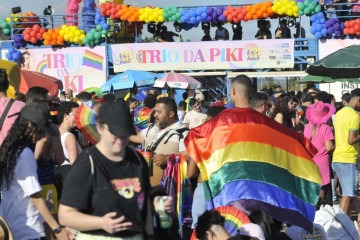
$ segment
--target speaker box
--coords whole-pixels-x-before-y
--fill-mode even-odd
[[[19,7],[13,7],[12,9],[12,13],[15,14],[19,13],[23,10],[20,9],[22,8],[18,6]]]

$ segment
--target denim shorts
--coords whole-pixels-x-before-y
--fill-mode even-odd
[[[342,190],[342,196],[344,196],[353,197],[357,195],[358,175],[358,173],[357,164],[344,163],[340,163],[336,162],[332,164],[333,169],[335,170],[337,175],[339,179]]]

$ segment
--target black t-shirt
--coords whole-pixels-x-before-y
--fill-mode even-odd
[[[78,209],[83,213],[95,216],[102,216],[110,212],[118,212],[116,217],[125,216],[125,222],[132,222],[132,226],[130,230],[122,231],[112,235],[102,230],[90,231],[85,233],[96,235],[124,237],[133,236],[140,233],[143,233],[146,219],[148,195],[150,187],[149,182],[149,171],[146,162],[142,156],[129,147],[126,147],[126,153],[123,161],[119,162],[113,162],[108,159],[94,146],[82,152],[79,156],[72,167],[65,181],[61,199],[61,204]],[[91,155],[94,163],[94,174],[91,173],[91,166],[88,151]]]

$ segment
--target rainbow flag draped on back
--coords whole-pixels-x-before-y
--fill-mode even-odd
[[[135,109],[134,116],[134,125],[140,130],[141,130],[145,129],[148,125],[152,111],[153,111],[153,109],[146,107],[139,107]]]
[[[316,149],[302,135],[283,126],[268,117],[249,108],[236,108],[224,111],[208,122],[190,131],[185,141],[189,155],[194,159],[200,170],[204,185],[207,208],[211,209],[221,206],[231,205],[248,213],[254,210],[262,210],[278,220],[302,227],[311,233],[321,182],[321,177],[317,166],[312,160],[312,156],[316,153]]]

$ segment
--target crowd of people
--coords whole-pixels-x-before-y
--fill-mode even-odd
[[[183,93],[183,100],[178,103],[166,94],[159,94],[150,90],[144,100],[116,98],[113,93],[98,97],[95,93],[81,92],[75,96],[71,89],[67,89],[55,99],[49,99],[47,90],[40,87],[30,88],[25,96],[13,101],[5,95],[9,85],[6,71],[0,68],[0,180],[1,192],[0,213],[16,240],[45,239],[124,239],[128,240],[147,239],[191,239],[214,239],[222,240],[233,239],[359,239],[357,229],[360,218],[360,206],[357,200],[360,115],[360,89],[355,89],[350,93],[343,96],[341,106],[337,106],[332,95],[309,86],[302,92],[288,93],[278,87],[256,91],[252,86],[251,79],[243,74],[232,79],[229,97],[219,93],[212,99],[197,90]],[[313,160],[318,167],[322,181],[312,233],[279,221],[276,216],[270,216],[260,209],[251,212],[248,216],[251,222],[239,227],[237,236],[231,236],[224,225],[226,219],[216,210],[207,209],[202,173],[193,159],[188,155],[185,140],[189,131],[221,117],[223,111],[232,111],[231,108],[241,108],[249,112],[255,111],[267,116],[265,121],[272,124],[276,122],[307,137],[318,151]],[[180,204],[176,198],[179,191],[169,180],[173,159],[185,159],[187,179],[191,188],[190,195],[190,208],[180,208],[181,215],[176,207]],[[98,142],[92,145],[75,125],[76,111],[82,104],[96,112],[96,129],[99,136]],[[352,205],[357,216],[352,215]],[[339,207],[332,206],[339,201]],[[337,224],[343,227],[333,227]]]

